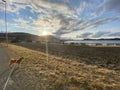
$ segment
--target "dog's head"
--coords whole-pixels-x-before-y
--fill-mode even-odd
[[[21,57],[18,59],[21,60],[25,58]]]

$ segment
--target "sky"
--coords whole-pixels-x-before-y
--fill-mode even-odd
[[[6,10],[7,14],[7,23],[8,31],[11,32],[25,32],[38,35],[42,35],[45,31],[48,34],[53,35],[58,38],[65,39],[77,39],[96,38],[120,38],[120,0],[6,0],[7,8]],[[5,32],[5,3],[0,0],[0,30],[1,32]]]

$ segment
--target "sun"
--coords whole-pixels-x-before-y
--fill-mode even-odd
[[[48,35],[48,32],[47,31],[43,31],[42,34],[44,36]]]

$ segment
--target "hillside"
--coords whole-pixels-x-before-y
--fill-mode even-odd
[[[48,46],[49,54],[61,57],[78,61],[87,63],[88,64],[97,65],[97,66],[111,69],[116,70],[120,70],[120,47],[97,47],[81,46],[70,45],[60,44],[50,44],[49,42]],[[38,43],[23,43],[25,44],[20,43],[16,43],[16,45],[17,45],[27,48],[34,50],[40,51],[42,52],[46,52],[45,45],[46,44]]]
[[[102,68],[98,68],[97,66],[93,65],[89,65],[79,62],[69,59],[65,59],[51,55],[50,54],[49,59],[47,62],[45,53],[40,52],[32,50],[18,46],[13,45],[9,45],[9,47],[5,49],[8,51],[8,52],[11,58],[17,58],[22,56],[25,58],[23,62],[21,64],[19,68],[16,68],[16,69],[12,75],[11,79],[12,85],[10,84],[9,83],[9,87],[13,85],[16,84],[19,88],[21,90],[119,90],[120,86],[120,72],[117,72],[115,71]]]
[[[39,36],[27,33],[20,32],[17,32],[13,33],[8,33],[8,38],[10,42],[26,42],[24,41],[28,42],[37,41],[35,42],[44,41],[47,39],[49,42],[60,42],[60,40],[51,35],[45,36]],[[5,39],[5,33],[0,33],[0,41],[4,41]]]

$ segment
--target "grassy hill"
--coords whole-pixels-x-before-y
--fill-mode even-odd
[[[109,70],[104,68],[100,68],[95,65],[88,65],[84,63],[78,62],[68,58],[64,59],[61,57],[57,57],[53,55],[51,55],[50,54],[48,62],[46,59],[46,54],[41,52],[29,49],[14,45],[9,45],[6,49],[8,52],[11,58],[17,58],[22,56],[25,58],[23,62],[21,64],[19,68],[15,70],[11,78],[13,84],[17,84],[19,86],[20,90],[119,90],[120,88],[120,73],[119,71]]]
[[[81,46],[70,45],[60,44],[52,44],[48,43],[49,54],[61,57],[68,59],[68,58],[74,60],[86,63],[88,64],[97,65],[100,67],[109,68],[109,69],[118,70],[120,71],[120,47],[97,47]],[[46,52],[45,45],[44,43],[16,43],[16,45],[17,45],[28,48],[34,50],[40,51],[42,52]]]
[[[8,38],[10,42],[22,42],[27,41],[25,42],[39,41],[45,41],[46,38],[49,42],[60,42],[60,40],[51,35],[45,36],[39,36],[27,33],[20,32],[16,32],[14,33],[8,33]],[[5,33],[0,33],[0,41],[5,41]]]

